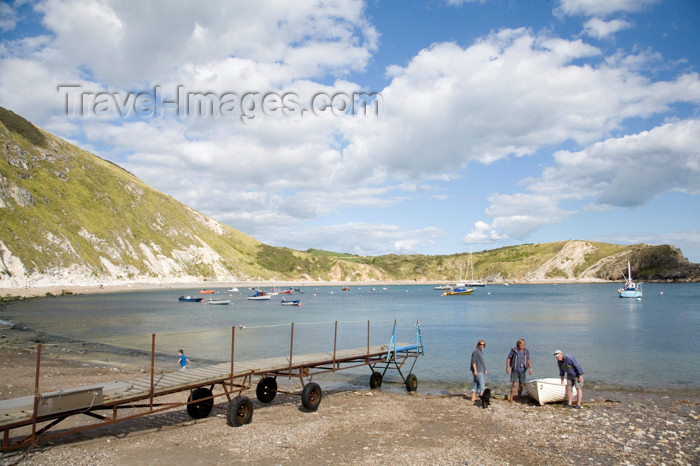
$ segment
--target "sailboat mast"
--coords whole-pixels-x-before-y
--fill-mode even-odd
[[[628,273],[629,281],[632,282],[631,271],[631,267],[629,259],[628,262]]]

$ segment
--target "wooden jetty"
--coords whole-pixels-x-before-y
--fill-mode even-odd
[[[151,376],[123,382],[109,382],[41,394],[39,387],[42,344],[38,345],[34,395],[0,401],[0,428],[3,432],[2,451],[7,451],[58,437],[179,407],[185,406],[189,415],[194,418],[204,418],[211,412],[216,398],[225,396],[228,402],[227,421],[230,426],[239,426],[252,422],[253,402],[241,393],[253,388],[253,378],[257,378],[256,398],[263,403],[271,403],[277,393],[289,393],[278,389],[276,379],[280,376],[299,378],[303,387],[300,394],[303,407],[309,411],[315,411],[321,402],[322,389],[312,378],[316,375],[367,365],[372,370],[370,388],[379,387],[388,368],[397,370],[409,391],[417,390],[417,378],[412,372],[418,357],[424,353],[419,325],[416,321],[416,344],[396,343],[396,324],[389,344],[369,346],[369,321],[367,344],[364,348],[336,349],[338,322],[335,326],[334,347],[332,351],[299,355],[293,354],[294,324],[291,324],[290,354],[286,356],[248,361],[234,361],[235,335],[236,327],[232,327],[231,362],[199,368],[160,374],[155,374],[155,334],[152,335]],[[67,418],[83,415],[92,419],[91,423],[53,433],[48,431]],[[188,400],[175,403],[162,401],[162,397],[179,392],[189,392]],[[414,359],[405,377],[401,370],[407,361]]]

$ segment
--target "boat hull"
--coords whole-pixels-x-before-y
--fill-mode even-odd
[[[231,301],[229,300],[211,300],[211,299],[206,301],[207,304],[216,305],[229,305]]]
[[[621,289],[619,290],[618,290],[620,299],[621,298],[641,298],[643,294],[641,290],[635,290]]]
[[[183,296],[177,299],[180,302],[202,302],[204,298],[195,298],[188,296]]]
[[[536,401],[541,406],[547,403],[553,403],[567,401],[566,396],[566,382],[562,384],[560,378],[547,378],[543,379],[536,379],[525,383],[524,387],[528,395]],[[572,386],[572,396],[576,396],[576,388]]]
[[[444,292],[441,296],[449,296],[470,295],[474,290],[473,288],[469,288],[467,289],[456,289],[449,291]]]

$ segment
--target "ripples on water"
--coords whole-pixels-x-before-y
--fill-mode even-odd
[[[111,353],[112,360],[143,366],[150,366],[151,334],[156,333],[157,365],[169,371],[174,368],[178,348],[183,348],[190,359],[198,365],[231,360],[231,338],[235,338],[235,361],[289,355],[293,321],[294,354],[333,350],[335,321],[338,321],[337,348],[366,347],[370,320],[369,344],[388,343],[396,318],[400,342],[415,342],[415,320],[420,320],[426,353],[415,365],[420,391],[443,392],[468,390],[471,384],[468,369],[470,355],[480,337],[486,340],[487,385],[503,388],[509,383],[505,368],[508,352],[518,338],[525,338],[533,360],[533,378],[559,376],[553,352],[558,349],[575,356],[584,367],[588,388],[646,390],[700,391],[700,347],[695,340],[700,333],[700,284],[645,284],[643,301],[617,298],[618,283],[587,285],[494,285],[478,289],[470,296],[443,297],[430,286],[351,286],[349,291],[341,291],[341,286],[305,287],[292,298],[302,300],[302,307],[280,306],[282,294],[271,301],[247,301],[247,292],[231,294],[232,305],[224,306],[177,302],[181,294],[198,295],[198,290],[160,290],[41,298],[11,303],[0,310],[0,319],[19,323],[50,335],[49,340],[87,353],[86,358]],[[335,373],[327,382],[343,387],[367,387],[370,371],[367,367]],[[214,297],[230,297],[222,288]],[[400,380],[398,375],[387,374],[387,380]]]

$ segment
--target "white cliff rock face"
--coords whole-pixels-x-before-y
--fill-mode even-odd
[[[170,255],[165,255],[156,243],[140,243],[135,250],[127,240],[119,238],[117,242],[122,248],[116,247],[111,243],[92,234],[83,228],[78,234],[89,242],[100,255],[99,259],[102,270],[97,271],[89,265],[74,264],[64,268],[53,268],[42,273],[29,272],[21,260],[12,253],[4,242],[0,241],[0,289],[34,287],[77,286],[126,285],[132,283],[188,283],[200,281],[202,277],[191,272],[193,264],[203,265],[213,272],[213,279],[220,281],[234,281],[246,278],[232,275],[224,266],[225,260],[200,238],[196,238],[202,246],[191,245],[184,249],[171,251]],[[71,252],[77,256],[75,249],[66,238],[47,233],[43,239],[52,245]],[[123,255],[144,262],[145,270],[123,262]]]
[[[585,241],[569,241],[562,249],[562,250],[535,270],[525,276],[524,281],[553,281],[552,276],[558,276],[554,272],[558,270],[564,272],[566,276],[557,279],[565,280],[606,281],[596,277],[596,273],[607,264],[617,261],[621,257],[629,253],[623,252],[603,258],[592,265],[588,267],[577,275],[576,269],[585,264],[586,256],[596,250],[594,245]]]
[[[3,280],[0,280],[0,287],[13,287],[13,285],[6,285],[5,282],[15,277],[24,277],[26,273],[24,266],[20,259],[13,255],[11,251],[7,247],[4,242],[0,240],[0,276]]]
[[[566,279],[575,279],[574,269],[584,263],[585,263],[586,255],[595,250],[594,246],[590,243],[582,241],[569,241],[562,249],[559,253],[547,261],[537,269],[527,275],[525,279],[529,281],[542,281],[547,279],[549,274],[555,270],[558,269],[566,273]]]

